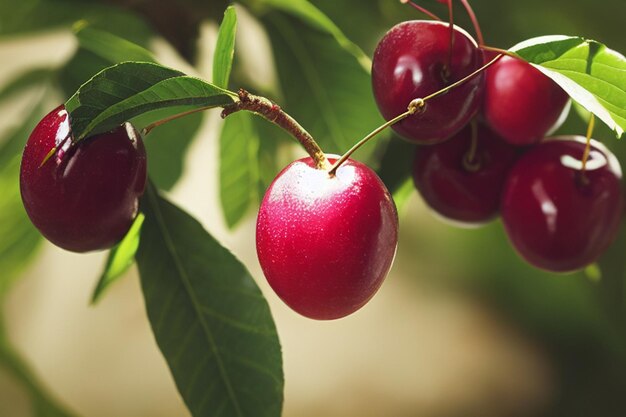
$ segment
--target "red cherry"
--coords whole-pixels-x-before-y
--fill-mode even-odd
[[[569,97],[565,91],[553,81],[531,65],[521,59],[504,56],[486,70],[485,83],[485,89],[482,112],[485,120],[492,129],[510,143],[516,145],[525,145],[535,143],[560,126],[566,118],[569,109],[568,102]],[[488,56],[496,56],[491,51]]]
[[[432,21],[408,21],[395,26],[382,38],[373,56],[372,75],[373,92],[379,108],[384,118],[389,120],[406,111],[408,105],[414,98],[423,98],[463,78],[479,68],[483,63],[483,56],[472,37],[462,29],[455,26],[453,47],[450,55],[450,29],[447,23]],[[478,110],[483,82],[482,73],[443,95],[427,101],[423,110],[394,125],[393,129],[409,140],[423,144],[431,144],[440,142],[450,137],[461,129]]]
[[[146,181],[146,154],[140,135],[128,123],[109,132],[100,134],[73,144],[68,112],[61,105],[43,118],[30,135],[22,156],[20,183],[23,202],[27,213],[33,223],[49,241],[65,249],[77,252],[84,252],[109,248],[121,240],[131,226],[138,209],[138,199],[143,193]],[[44,163],[51,150],[56,147],[56,152]]]
[[[483,224],[498,215],[502,188],[508,172],[517,156],[516,148],[504,142],[486,127],[479,125],[477,130],[475,154],[471,156],[472,138],[472,129],[469,125],[448,141],[438,145],[419,147],[416,151],[413,168],[414,184],[426,202],[436,213],[454,222],[470,226]]]
[[[276,177],[268,189],[260,206],[256,231],[256,244],[259,261],[268,282],[280,298],[295,311],[310,318],[323,320],[341,318],[358,310],[376,293],[391,267],[397,244],[398,222],[395,204],[383,183],[370,168],[354,160],[347,160],[337,171],[334,177],[329,176],[328,171],[316,169],[312,158],[304,158],[291,163]],[[334,163],[338,157],[332,157],[329,162]]]
[[[577,270],[595,261],[615,238],[622,217],[623,201],[620,166],[615,156],[597,141],[593,141],[586,167],[586,172],[582,172],[582,159],[585,146],[585,137],[561,137],[548,139],[534,147],[518,160],[510,172],[503,192],[502,217],[508,237],[519,254],[534,266],[551,271],[562,272]]]

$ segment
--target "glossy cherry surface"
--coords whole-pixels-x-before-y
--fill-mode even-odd
[[[478,125],[477,130],[475,154],[471,155],[472,139],[472,127],[468,126],[444,143],[431,146],[417,147],[413,168],[414,184],[429,207],[443,217],[469,226],[482,224],[496,217],[499,212],[502,188],[507,175],[517,156],[516,148],[504,142],[485,126]]]
[[[109,132],[94,136],[73,144],[68,114],[61,105],[44,117],[30,135],[22,156],[20,183],[23,202],[30,219],[45,237],[56,245],[71,251],[82,252],[105,249],[113,246],[124,236],[130,227],[138,210],[138,198],[143,193],[146,181],[146,158],[144,146],[139,134],[128,123]],[[51,150],[56,147],[57,151],[44,163]]]
[[[585,147],[585,138],[579,137],[549,139],[537,145],[519,159],[511,171],[503,192],[502,217],[508,237],[519,254],[531,264],[550,271],[565,272],[579,269],[596,260],[615,238],[623,212],[623,200],[620,165],[614,155],[598,142],[593,141],[585,173],[582,172],[582,158]]]
[[[259,210],[256,232],[256,246],[261,267],[269,283],[280,298],[296,312],[313,319],[337,319],[353,313],[364,305],[378,290],[392,265],[398,239],[398,222],[395,204],[383,183],[369,167],[350,159],[339,167],[334,177],[329,176],[328,171],[316,169],[311,158],[304,158],[291,163],[277,176],[265,194]],[[329,158],[332,164],[337,158]]]
[[[569,96],[553,81],[531,65],[521,59],[504,56],[486,70],[485,83],[485,89],[482,112],[485,120],[492,129],[510,143],[517,145],[525,145],[535,143],[560,126],[567,116]],[[492,52],[487,56],[493,56]]]
[[[375,99],[384,118],[388,120],[406,111],[408,105],[414,98],[423,98],[459,80],[482,66],[483,62],[483,55],[470,35],[455,26],[453,47],[450,56],[450,29],[447,23],[432,21],[407,21],[394,26],[382,39],[378,45],[374,54],[372,68],[372,82]],[[422,144],[438,143],[450,137],[461,129],[479,109],[483,80],[482,73],[443,95],[427,101],[424,110],[394,125],[393,129],[407,139]]]

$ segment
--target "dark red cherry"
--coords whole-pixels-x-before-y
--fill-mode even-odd
[[[549,271],[562,272],[577,270],[595,261],[614,239],[617,234],[623,211],[623,201],[620,166],[614,155],[597,141],[593,141],[585,172],[582,171],[582,159],[585,146],[585,137],[560,137],[547,140],[537,145],[520,158],[511,170],[503,191],[501,214],[508,237],[519,254],[532,265]]]
[[[466,225],[479,225],[496,217],[499,212],[502,188],[507,175],[517,156],[516,148],[504,142],[485,126],[477,125],[476,150],[472,153],[472,129],[469,125],[449,140],[437,145],[418,147],[416,151],[413,168],[414,184],[429,207],[444,218]]]
[[[68,113],[62,105],[43,118],[30,135],[22,156],[20,183],[24,206],[32,222],[49,241],[65,249],[77,252],[84,252],[109,248],[121,240],[131,226],[138,209],[138,199],[143,193],[146,181],[146,154],[141,137],[129,123],[106,133],[100,134],[73,144]],[[46,157],[56,147],[56,151],[46,162]]]
[[[390,269],[396,251],[398,232],[398,222],[395,204],[383,183],[372,170],[363,164],[353,160],[346,161],[331,178],[326,170],[317,169],[311,157],[294,161],[278,175],[267,190],[259,210],[256,232],[257,253],[264,275],[278,296],[295,311],[310,318],[324,320],[341,318],[358,310],[376,293]],[[338,159],[332,156],[331,163]]]
[[[438,91],[478,69],[483,63],[483,55],[470,35],[460,28],[455,27],[453,47],[450,56],[450,29],[447,23],[432,21],[408,21],[394,26],[381,40],[374,53],[372,69],[372,82],[375,99],[384,118],[388,120],[406,111],[408,105],[414,98],[423,98]],[[431,144],[441,142],[459,131],[477,111],[479,107],[483,81],[483,73],[443,95],[427,101],[424,110],[394,125],[393,129],[410,141],[422,144]]]
[[[504,56],[486,70],[485,83],[485,89],[482,112],[485,120],[492,129],[510,143],[517,145],[525,145],[535,143],[560,126],[565,119],[569,110],[568,101],[569,97],[565,91],[553,81],[531,65],[521,59]],[[487,54],[493,57],[493,52]]]

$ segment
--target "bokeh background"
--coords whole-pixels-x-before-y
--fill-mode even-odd
[[[626,415],[626,237],[624,232],[596,266],[575,274],[557,275],[541,272],[521,261],[509,246],[499,220],[479,229],[458,229],[434,217],[413,190],[400,213],[400,240],[394,268],[380,291],[366,307],[350,317],[334,322],[315,322],[296,315],[280,302],[265,282],[257,262],[254,247],[254,209],[233,231],[227,227],[221,212],[218,192],[219,116],[215,110],[204,118],[187,152],[181,180],[171,189],[171,197],[196,217],[246,264],[270,303],[282,343],[286,384],[284,417],[349,417],[353,416],[442,417],[576,416],[621,417]],[[0,343],[7,346],[0,355],[0,417],[56,416],[52,401],[80,417],[188,416],[149,329],[135,267],[94,306],[88,304],[106,256],[100,253],[77,256],[43,242],[17,267],[0,262],[0,282],[20,267],[14,283],[2,303],[4,322]],[[155,1],[128,0],[88,1],[0,0],[0,86],[5,89],[17,75],[42,66],[62,67],[58,94],[31,88],[0,102],[0,138],[22,121],[35,102],[48,109],[65,100],[86,79],[84,74],[99,69],[97,61],[78,50],[70,26],[79,19],[100,22],[100,27],[150,46],[164,64],[209,78],[217,25],[228,2],[187,0]],[[621,52],[626,52],[626,3],[622,0],[587,0],[519,1],[473,0],[488,45],[505,48],[530,37],[549,34],[571,34],[596,39]],[[313,0],[369,56],[385,31],[398,21],[421,18],[416,11],[393,0]],[[278,76],[265,34],[252,13],[239,6],[239,36],[234,80],[255,81],[258,88],[275,84]],[[593,135],[613,149],[623,163],[626,159],[626,146],[600,125]],[[584,134],[586,123],[573,111],[560,133]],[[302,152],[296,148],[282,146],[275,156],[279,165]],[[445,17],[446,8],[432,0],[419,3]],[[472,32],[470,22],[457,4],[456,21]],[[33,384],[40,384],[47,393],[34,395]],[[243,2],[254,9],[255,0]]]

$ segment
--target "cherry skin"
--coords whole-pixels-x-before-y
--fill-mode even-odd
[[[138,211],[138,199],[144,191],[146,180],[146,153],[140,136],[128,123],[111,131],[88,138],[73,144],[68,112],[61,105],[43,118],[31,133],[22,156],[20,182],[22,199],[27,213],[33,223],[48,240],[58,246],[71,251],[84,252],[109,248],[119,242],[129,229]],[[46,158],[56,146],[56,151],[47,161]]]
[[[615,238],[622,216],[624,200],[622,190],[620,166],[615,156],[598,142],[593,141],[585,172],[582,172],[582,159],[585,146],[585,137],[560,137],[547,140],[537,145],[519,159],[510,172],[504,188],[501,212],[504,225],[509,239],[519,254],[532,265],[549,271],[566,272],[580,269],[596,260]]]
[[[260,206],[256,230],[256,248],[261,267],[270,285],[281,299],[295,311],[309,318],[327,320],[344,317],[361,308],[379,289],[391,266],[396,250],[398,234],[398,219],[394,202],[383,183],[369,167],[350,159],[339,167],[334,177],[329,176],[328,171],[315,168],[312,158],[304,158],[291,163],[276,177],[268,189]],[[336,161],[337,157],[331,157],[330,162]]]
[[[502,188],[507,175],[517,156],[517,149],[506,143],[486,127],[477,125],[476,150],[472,157],[471,151],[472,141],[472,129],[469,125],[446,142],[431,146],[417,147],[413,167],[414,184],[429,207],[441,216],[457,224],[467,226],[477,226],[492,220],[499,212]]]
[[[568,102],[569,97],[565,91],[553,81],[531,65],[521,59],[504,56],[486,70],[484,95],[482,113],[485,121],[493,130],[510,143],[516,145],[526,145],[535,143],[560,126],[566,118],[569,109]],[[496,56],[491,51],[487,56]]]
[[[378,45],[374,54],[372,68],[372,82],[375,99],[384,118],[389,120],[406,111],[409,104],[413,99],[424,98],[461,79],[481,67],[483,63],[483,56],[472,37],[463,30],[455,26],[453,48],[450,56],[450,29],[447,23],[432,21],[407,21],[394,26],[382,39]],[[424,108],[419,112],[394,125],[393,129],[408,140],[422,144],[433,144],[446,140],[465,126],[479,108],[484,75],[480,73],[472,79],[443,95],[427,101]],[[448,62],[451,55],[450,66]]]

